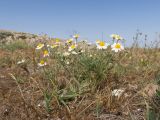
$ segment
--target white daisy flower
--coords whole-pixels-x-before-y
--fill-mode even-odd
[[[116,52],[124,50],[124,47],[119,43],[113,43],[115,44],[111,45],[112,50]]]
[[[48,57],[49,55],[49,53],[46,49],[43,53],[43,57]]]
[[[116,34],[112,34],[111,37],[115,40],[122,40],[123,39],[120,35]]]
[[[97,49],[107,49],[108,45],[108,44],[102,41],[99,41],[97,44]]]
[[[69,39],[65,42],[68,44],[72,43],[73,42],[73,38]]]
[[[73,44],[73,45],[70,46],[68,50],[69,51],[70,51],[74,50],[77,46]]]
[[[40,49],[44,47],[44,44],[39,43],[36,48],[36,49]]]
[[[38,62],[38,66],[42,67],[48,64],[43,60],[41,60],[39,64]]]
[[[124,89],[116,89],[112,91],[112,96],[115,96],[119,98],[123,93],[124,91]]]
[[[75,34],[74,36],[73,34],[73,38],[78,39],[79,38],[79,34]]]

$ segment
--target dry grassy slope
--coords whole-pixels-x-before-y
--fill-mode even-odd
[[[15,50],[14,52],[8,51],[9,50],[0,49],[0,62],[3,64],[0,64],[0,120],[130,120],[132,116],[137,120],[144,120],[146,117],[146,104],[150,104],[151,97],[147,96],[147,93],[155,92],[155,86],[150,83],[155,83],[155,75],[159,72],[160,58],[160,51],[157,49],[127,49],[124,54],[119,54],[117,57],[118,61],[120,56],[124,58],[119,61],[123,67],[127,70],[119,77],[111,75],[109,78],[110,81],[109,85],[104,81],[100,90],[93,93],[92,94],[90,90],[74,100],[69,102],[68,105],[71,112],[69,113],[64,105],[58,105],[55,98],[52,99],[51,104],[52,109],[51,113],[47,113],[44,103],[44,97],[41,90],[46,89],[52,89],[51,85],[49,81],[43,76],[41,69],[37,69],[37,72],[33,73],[27,73],[23,66],[19,66],[16,64],[18,56],[22,56],[25,58],[30,58],[30,62],[27,67],[33,71],[33,51],[30,49]],[[111,89],[116,85],[111,82],[117,79],[116,88],[126,87],[126,91],[120,99],[112,98],[109,93]],[[21,93],[19,88],[15,81],[11,78],[10,73],[14,74],[15,76],[22,77],[23,81],[19,84],[22,91],[23,95]],[[100,101],[100,115],[97,119],[96,113],[97,101]],[[65,80],[67,75],[64,71],[58,71],[57,78],[62,78],[62,74]],[[56,59],[51,59],[52,65],[56,65],[55,63]],[[41,102],[41,106],[37,105]],[[42,87],[44,89],[39,89]]]

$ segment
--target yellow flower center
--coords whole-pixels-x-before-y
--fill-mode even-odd
[[[67,42],[68,43],[70,43],[74,40],[71,39],[70,38]]]
[[[42,47],[44,45],[40,43],[39,42],[38,47]]]
[[[79,35],[77,34],[73,37],[78,38],[79,38]]]
[[[121,47],[121,46],[118,42],[115,46],[115,48],[120,49]]]
[[[51,48],[59,47],[58,46],[58,45],[52,45]]]
[[[59,42],[61,41],[58,39],[56,39],[56,43]]]
[[[44,55],[47,55],[48,53],[48,51],[46,49],[44,52]]]
[[[40,63],[41,64],[43,65],[45,63],[44,60],[41,60]]]
[[[71,49],[74,49],[75,47],[75,45],[71,45]]]
[[[100,46],[105,46],[105,42],[102,41],[100,42],[99,43]]]

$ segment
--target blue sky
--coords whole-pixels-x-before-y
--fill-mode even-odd
[[[154,40],[156,32],[160,32],[160,0],[0,0],[0,29],[5,29],[19,31],[35,33],[46,33],[52,36],[62,38],[67,38],[71,36],[76,30],[80,34],[82,39],[88,39],[92,41],[102,38],[102,32],[103,34],[103,39],[109,41],[109,35],[113,33],[117,33],[121,35],[126,38],[128,42],[131,42],[132,38],[136,31],[138,29],[144,33],[148,34],[150,40]]]

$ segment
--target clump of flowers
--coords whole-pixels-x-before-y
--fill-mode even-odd
[[[113,45],[111,45],[111,49],[112,49],[112,51],[118,52],[124,50],[124,47],[121,45],[120,40],[123,40],[123,38],[120,35],[117,34],[113,34],[111,36],[114,42],[115,41],[115,43]],[[115,40],[116,40],[116,41]]]
[[[46,58],[50,56],[49,53],[48,48],[51,47],[51,46],[47,44],[47,45],[40,43],[36,46],[36,49],[41,49],[38,53],[38,55],[42,55],[42,57],[40,57],[40,60],[38,64],[39,67],[43,67],[43,66],[47,65],[47,62],[46,62],[48,58]]]
[[[113,42],[115,40],[117,41],[112,45],[111,46],[112,51],[115,51],[116,52],[124,50],[124,47],[121,45],[120,40],[124,39],[119,35],[117,34],[112,34],[111,37],[113,38]],[[108,49],[106,48],[110,45],[106,43],[105,42],[100,40],[96,40],[96,43],[97,49]]]
[[[116,34],[112,34],[111,36],[113,40],[117,40],[118,41],[123,39],[120,35]]]
[[[85,44],[81,44],[77,43],[77,38],[78,40],[79,36],[80,35],[76,34],[72,37],[74,38],[71,38],[64,42],[65,43],[64,45],[66,45],[57,50],[61,50],[56,53],[61,54],[61,52],[64,51],[62,54],[64,56],[68,56],[72,54],[73,55],[81,54],[81,53],[85,52],[85,47],[87,46],[81,46],[79,45],[83,45]],[[41,43],[39,43],[36,47],[37,51],[38,49],[42,49],[42,51],[37,53],[39,53],[42,54],[42,58],[39,59],[43,59],[38,63],[38,66],[43,66],[47,65],[47,64],[46,60],[47,61],[49,56],[51,55],[50,52],[51,52],[50,49],[51,47],[52,49],[57,47],[64,44],[60,44],[63,42],[59,40],[61,39],[57,39],[57,37],[52,44],[52,45],[49,44],[45,46],[45,44]],[[114,39],[112,40],[116,40],[115,43],[110,46],[112,51],[117,52],[124,50],[124,48],[120,42],[120,40],[124,39],[119,35],[117,34],[113,34],[110,36]],[[98,40],[97,39],[96,44],[97,49],[103,49],[103,50],[108,48],[109,44],[104,41],[100,40]],[[78,48],[77,50],[78,44],[80,49],[78,51]],[[18,64],[19,64],[22,62],[20,61]],[[90,57],[93,57],[91,54]],[[66,49],[66,51],[63,50]]]

